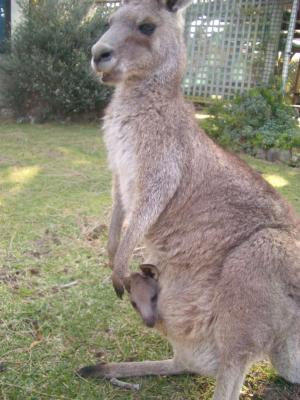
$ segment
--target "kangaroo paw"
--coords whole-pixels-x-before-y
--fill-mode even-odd
[[[108,374],[107,365],[104,363],[93,365],[84,367],[79,369],[77,372],[78,375],[84,378],[88,378],[93,377],[91,378],[100,377],[109,377]]]

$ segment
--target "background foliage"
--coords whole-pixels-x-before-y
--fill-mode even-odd
[[[280,91],[273,87],[269,88],[255,88],[244,94],[237,96],[230,101],[218,101],[212,104],[209,108],[209,112],[212,118],[207,119],[202,125],[207,132],[222,145],[231,147],[237,150],[242,150],[254,154],[259,147],[265,150],[275,147],[290,150],[294,147],[300,147],[300,133],[295,112],[292,107],[286,104]]]
[[[41,0],[36,2],[22,2],[21,5],[23,18],[12,38],[11,52],[1,64],[1,68],[7,76],[5,89],[7,101],[18,116],[31,115],[40,119],[59,118],[85,112],[93,112],[102,108],[109,95],[109,90],[99,84],[92,75],[90,68],[90,52],[91,46],[101,34],[104,29],[105,22],[99,9],[92,6],[93,0],[57,0],[54,8],[52,0]]]

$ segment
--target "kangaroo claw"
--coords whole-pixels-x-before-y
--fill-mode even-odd
[[[124,294],[124,287],[123,283],[118,276],[114,273],[112,275],[112,281],[115,292],[118,297],[118,298],[122,299],[122,298]]]

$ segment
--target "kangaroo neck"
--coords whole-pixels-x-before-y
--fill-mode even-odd
[[[122,83],[116,87],[112,102],[112,106],[119,104],[125,109],[130,110],[134,113],[139,110],[156,107],[162,107],[166,106],[170,107],[174,104],[178,104],[184,101],[183,95],[181,90],[180,83],[175,81],[171,82],[162,82],[154,77],[150,80],[140,81],[133,81]]]

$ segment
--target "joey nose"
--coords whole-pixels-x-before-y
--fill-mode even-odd
[[[145,325],[150,328],[154,327],[155,323],[156,323],[156,319],[154,315],[151,316],[143,318]]]

